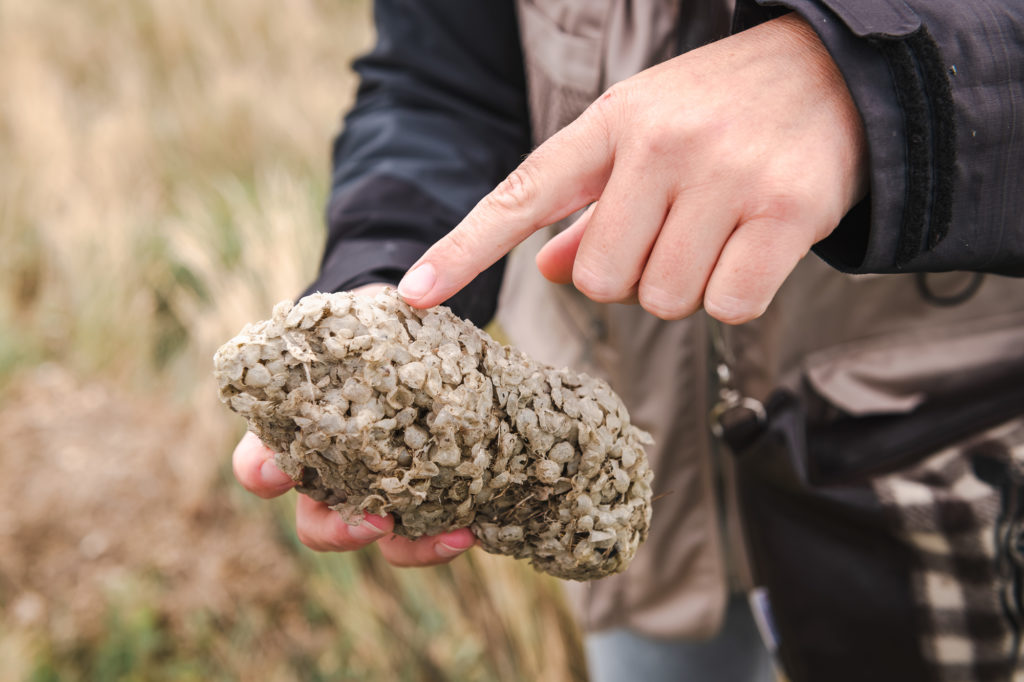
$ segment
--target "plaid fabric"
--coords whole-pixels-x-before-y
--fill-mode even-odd
[[[930,678],[942,682],[1024,680],[1024,664],[1021,660],[1022,595],[1024,491],[1024,419],[1017,419],[944,449],[911,468],[874,480],[875,493],[893,519],[899,535],[918,558],[912,574],[912,588],[920,622],[922,653],[932,671]]]

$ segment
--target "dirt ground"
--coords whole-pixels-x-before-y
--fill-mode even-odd
[[[554,581],[540,579],[526,564],[476,551],[449,566],[419,571],[392,570],[373,550],[350,556],[317,554],[298,548],[289,516],[290,500],[271,505],[243,492],[230,475],[229,454],[236,432],[218,404],[174,406],[158,395],[143,397],[111,384],[78,381],[55,365],[44,365],[18,376],[0,397],[0,472],[0,681],[146,680],[453,680],[584,679],[579,640]]]
[[[225,439],[193,411],[177,410],[99,384],[81,385],[58,367],[49,366],[23,376],[0,404],[0,429],[6,444],[0,451],[0,598],[4,632],[36,633],[59,649],[72,648],[109,635],[111,604],[145,604],[153,620],[175,642],[196,645],[194,614],[204,613],[219,630],[236,626],[241,618],[272,615],[282,627],[274,628],[275,648],[311,649],[318,638],[302,612],[303,578],[294,555],[278,538],[270,515],[255,507],[248,515],[225,481],[226,464],[210,446]],[[258,649],[244,652],[258,670],[261,656]]]
[[[294,497],[268,503],[244,492],[230,476],[230,451],[243,423],[217,403],[209,358],[247,321],[264,318],[275,302],[301,291],[314,276],[322,247],[330,143],[358,85],[348,63],[373,43],[372,10],[365,0],[157,0],[54,3],[0,0],[0,77],[11,94],[0,105],[0,353],[0,682],[388,680],[581,680],[584,676],[579,634],[556,585],[523,563],[474,551],[449,565],[420,571],[396,571],[374,551],[320,556],[297,543],[291,519]]]

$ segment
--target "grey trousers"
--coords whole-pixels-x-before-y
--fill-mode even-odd
[[[776,678],[770,656],[762,642],[745,597],[737,594],[731,598],[722,629],[716,637],[706,641],[659,639],[645,636],[626,629],[614,629],[588,634],[585,640],[585,650],[591,682],[774,682]]]

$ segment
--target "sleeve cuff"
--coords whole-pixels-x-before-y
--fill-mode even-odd
[[[426,250],[429,244],[412,240],[390,239],[355,239],[338,242],[325,258],[319,276],[307,289],[303,295],[319,291],[328,293],[347,290],[366,284],[380,282],[396,284],[404,273]]]

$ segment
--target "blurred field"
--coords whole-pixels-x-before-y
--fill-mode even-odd
[[[446,568],[416,571],[390,569],[374,551],[352,556],[319,556],[296,544],[289,516],[292,499],[268,504],[245,495],[232,481],[227,460],[242,425],[216,403],[209,368],[213,350],[249,320],[265,317],[274,301],[296,294],[313,275],[320,249],[329,142],[356,85],[347,63],[372,40],[368,7],[352,0],[86,0],[79,2],[0,0],[0,220],[0,495],[0,680],[583,680],[578,633],[565,613],[557,585],[515,561],[474,553]]]

